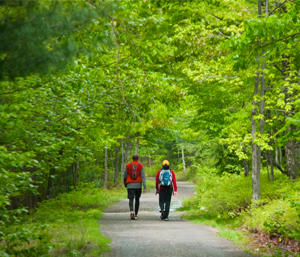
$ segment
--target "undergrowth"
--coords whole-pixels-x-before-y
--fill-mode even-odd
[[[251,175],[245,178],[243,175],[231,174],[226,174],[219,176],[213,169],[204,169],[198,173],[198,179],[195,197],[183,201],[184,208],[187,212],[186,218],[194,222],[221,228],[221,234],[227,238],[238,238],[235,240],[230,240],[240,242],[239,235],[247,232],[241,231],[262,232],[272,236],[277,236],[282,240],[286,238],[300,241],[300,184],[299,180],[289,180],[286,175],[279,173],[275,173],[275,181],[269,181],[267,173],[262,170],[261,179],[261,196],[259,201],[252,202],[252,184]],[[232,232],[228,232],[228,230],[236,229]]]
[[[122,198],[126,198],[126,188],[108,190],[95,188],[90,184],[69,193],[63,194],[56,198],[42,202],[38,208],[27,215],[22,214],[19,218],[20,223],[7,226],[4,232],[6,240],[0,243],[0,251],[5,256],[100,256],[105,252],[110,250],[108,244],[110,240],[102,235],[99,226],[99,221],[105,208]]]

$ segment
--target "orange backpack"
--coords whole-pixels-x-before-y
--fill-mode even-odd
[[[128,175],[126,180],[126,184],[129,183],[135,183],[142,182],[141,175],[141,171],[143,167],[143,165],[137,162],[133,162],[126,165],[127,169],[127,171]]]

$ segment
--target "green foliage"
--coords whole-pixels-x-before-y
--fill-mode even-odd
[[[216,174],[216,170],[209,170],[208,169],[209,173],[204,173],[205,167],[199,175],[199,180],[197,183],[196,197],[197,201],[197,207],[200,213],[201,213],[215,217],[222,217],[224,218],[235,217],[240,210],[240,209],[247,208],[251,201],[251,178],[248,177],[246,178],[241,175],[224,173],[224,175],[220,177],[220,176]]]
[[[194,221],[203,224],[220,227],[224,229],[228,226],[231,228],[238,227],[245,227],[252,231],[263,231],[272,236],[279,236],[282,238],[292,238],[300,241],[300,232],[299,227],[300,217],[299,192],[300,186],[299,181],[292,181],[283,174],[275,173],[275,181],[270,182],[265,171],[261,175],[261,200],[252,202],[251,197],[252,191],[251,178],[240,175],[224,173],[221,177],[216,174],[216,170],[208,169],[204,167],[200,173],[198,170],[199,181],[197,182],[196,195],[191,199],[184,201],[184,205],[188,212],[188,218]]]
[[[6,77],[13,78],[26,76],[35,73],[40,73],[45,74],[64,69],[79,52],[86,52],[90,51],[82,41],[77,39],[76,31],[88,27],[97,17],[106,16],[109,10],[108,6],[102,5],[102,12],[98,12],[86,2],[82,1],[73,1],[71,5],[69,2],[51,1],[2,1],[0,6],[1,20],[0,32],[1,36],[0,43],[0,80]]]
[[[289,140],[299,140],[299,92],[298,73],[300,65],[299,50],[299,5],[287,0],[279,8],[274,1],[269,1],[270,15],[257,18],[257,2],[248,0],[208,1],[125,1],[79,1],[1,1],[0,9],[0,232],[1,240],[8,235],[8,227],[18,223],[20,214],[35,207],[37,203],[69,191],[85,183],[93,183],[98,189],[104,185],[104,149],[108,149],[109,161],[108,184],[119,182],[119,174],[113,170],[122,166],[118,162],[121,141],[128,146],[139,138],[139,153],[148,165],[147,175],[155,176],[163,159],[168,159],[178,179],[199,180],[197,208],[206,207],[199,214],[225,218],[235,217],[250,204],[251,179],[241,177],[242,160],[251,160],[250,148],[253,143],[257,143],[265,153],[275,147],[282,149]],[[48,207],[40,207],[46,219],[56,223],[66,219],[58,213],[48,215],[45,209],[58,205],[72,222],[77,216],[82,218],[91,206],[99,207],[93,197],[87,200],[74,193],[86,206],[74,203],[66,196],[48,202]],[[257,72],[262,72],[262,66],[268,88],[264,98],[266,111],[265,115],[254,113],[257,125],[263,118],[265,134],[256,133],[255,141],[251,134],[250,119],[253,100],[258,102],[263,99],[258,95],[253,99],[254,78]],[[281,198],[282,194],[278,187],[288,183],[284,177],[276,173],[276,180],[271,187],[264,173],[261,179],[262,189],[262,201],[268,209],[272,201]],[[273,233],[287,229],[289,217],[283,214],[281,219],[277,214],[275,221],[256,223],[250,225]],[[299,203],[292,193],[290,200],[284,199],[282,204],[295,215],[299,214]],[[32,241],[25,230],[16,237]],[[184,152],[187,173],[183,173],[182,148]],[[90,215],[94,220],[99,213],[91,211]],[[67,255],[74,246],[70,240]],[[293,222],[288,233],[295,233]],[[127,154],[131,155],[135,149],[129,147]],[[83,251],[79,250],[72,255],[80,255]],[[48,249],[41,247],[40,254]],[[78,249],[84,249],[84,242]]]
[[[46,256],[49,252],[55,248],[60,247],[60,245],[55,243],[51,243],[52,236],[48,234],[48,224],[39,224],[29,227],[24,226],[12,227],[9,228],[9,233],[2,237],[3,243],[0,244],[0,252],[1,256],[9,256],[13,255],[20,256],[32,256],[36,255],[41,256]]]
[[[108,248],[109,239],[103,237],[100,231],[98,222],[102,215],[101,211],[118,200],[126,197],[126,190],[106,190],[95,188],[92,184],[88,184],[77,190],[67,194],[63,194],[56,198],[44,202],[40,204],[39,208],[28,215],[19,215],[20,222],[10,225],[6,224],[6,227],[1,237],[0,250],[1,254],[12,254],[20,256],[75,256],[91,256],[98,255],[110,249]]]
[[[146,169],[146,175],[150,177],[156,177],[157,171],[160,170],[162,165],[161,164],[157,164],[153,166],[151,166],[151,169],[149,168]]]
[[[37,203],[69,191],[78,186],[82,182],[93,182],[98,188],[104,185],[104,148],[107,147],[110,155],[108,184],[112,184],[114,177],[111,163],[119,153],[113,153],[116,147],[120,146],[120,138],[125,138],[125,143],[160,127],[169,120],[167,107],[174,108],[180,99],[180,94],[177,89],[179,82],[157,69],[163,60],[152,60],[152,64],[142,67],[145,63],[140,51],[144,38],[153,33],[141,25],[153,25],[150,18],[141,19],[131,12],[136,3],[129,0],[122,8],[114,1],[77,1],[73,2],[63,1],[2,1],[0,8],[1,23],[0,30],[2,43],[0,47],[1,76],[0,87],[0,179],[1,183],[0,220],[0,232],[4,235],[5,226],[13,225],[18,212],[26,211],[23,207],[31,209],[36,207]],[[136,31],[141,32],[142,37],[136,37]],[[117,50],[122,43],[121,51]]]
[[[282,178],[282,181],[275,181],[274,185],[269,185],[270,189],[275,189],[277,194],[269,194],[263,198],[258,202],[253,203],[251,209],[243,214],[245,225],[251,230],[261,230],[266,232],[270,235],[277,235],[300,240],[300,234],[299,225],[300,221],[299,202],[299,193],[300,185],[299,181],[292,181]]]

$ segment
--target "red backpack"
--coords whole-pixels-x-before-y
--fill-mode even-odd
[[[130,163],[130,168],[129,175],[132,180],[136,180],[141,174],[142,165],[139,163],[133,162],[135,163]]]

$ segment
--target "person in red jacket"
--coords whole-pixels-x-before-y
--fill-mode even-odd
[[[130,216],[131,220],[137,220],[138,218],[138,214],[140,202],[139,200],[140,200],[142,189],[142,183],[144,188],[143,193],[147,192],[146,191],[146,180],[144,168],[142,164],[138,162],[139,158],[140,157],[136,154],[135,153],[132,157],[132,162],[127,164],[125,168],[124,175],[124,184],[127,189],[129,202]],[[134,202],[134,198],[135,200],[135,208],[133,208]]]
[[[177,186],[176,179],[174,171],[169,169],[169,162],[165,159],[162,164],[163,168],[157,172],[156,177],[156,191],[159,195],[159,203],[161,210],[161,219],[164,220],[168,221],[169,212],[172,194],[174,189],[174,196],[177,196]]]

